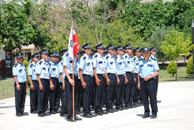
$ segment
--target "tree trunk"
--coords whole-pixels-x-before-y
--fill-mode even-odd
[[[176,66],[177,64],[176,71],[176,75],[175,79],[177,82],[178,73],[177,75],[178,71],[178,61],[176,59]]]

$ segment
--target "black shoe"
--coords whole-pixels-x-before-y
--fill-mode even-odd
[[[107,109],[108,114],[109,113],[113,113],[114,111],[111,109]]]
[[[92,118],[92,115],[87,113],[86,115],[86,113],[82,115],[84,116],[82,117],[88,118]]]
[[[157,118],[157,114],[152,114],[151,117],[151,119],[153,119]]]
[[[17,113],[16,115],[17,117],[21,117],[24,116],[20,113]]]
[[[60,110],[58,109],[54,111],[56,112],[54,113],[60,113]]]
[[[100,111],[99,111],[95,113],[97,114],[95,115],[99,115],[100,116],[104,114]]]
[[[130,104],[128,108],[131,109],[134,107],[131,105]]]
[[[51,111],[50,113],[52,114],[56,114],[56,111],[52,110]]]
[[[60,113],[61,118],[62,117],[66,117],[67,115],[64,113]]]
[[[83,119],[77,116],[75,116],[74,119],[80,121],[78,120],[82,120]]]
[[[38,112],[34,110],[34,111],[29,112],[32,114],[36,114]]]
[[[38,113],[39,118],[40,117],[44,117],[45,115],[42,113]]]
[[[68,118],[67,116],[67,121],[71,122],[75,122],[76,120],[72,118],[74,117],[70,116]]]
[[[28,112],[23,112],[22,115],[25,116],[29,115]]]
[[[51,115],[50,112],[45,112],[44,115],[46,116],[50,116]]]
[[[143,117],[141,118],[148,118],[150,116],[149,113],[144,113]]]
[[[107,114],[109,113],[105,110],[102,110],[101,113],[103,114]]]

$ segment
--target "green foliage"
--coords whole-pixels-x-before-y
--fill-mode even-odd
[[[191,30],[191,19],[193,18],[194,10],[194,0],[174,0],[170,2],[164,2],[161,0],[154,0],[153,2],[145,3],[141,3],[141,0],[101,0],[96,4],[92,6],[88,5],[87,1],[83,0],[73,0],[65,2],[67,9],[58,4],[52,4],[53,0],[44,0],[44,2],[37,4],[35,0],[23,0],[22,2],[19,0],[11,0],[14,2],[4,3],[0,4],[1,13],[0,18],[0,44],[8,50],[19,48],[23,45],[27,45],[33,43],[36,47],[45,48],[52,50],[59,50],[62,48],[67,47],[70,28],[73,23],[75,29],[78,35],[81,44],[87,42],[91,42],[95,46],[98,42],[102,42],[106,45],[110,43],[110,42],[116,45],[120,44],[123,45],[131,41],[133,48],[138,46],[143,47],[155,46],[157,48],[158,58],[161,60],[173,60],[183,54],[188,55],[192,49],[190,36]]]
[[[175,61],[171,61],[167,67],[167,71],[170,75],[171,73],[173,78],[175,74],[176,74],[177,70],[177,65]]]
[[[193,56],[191,56],[188,61],[187,64],[187,66],[186,70],[187,74],[192,74],[193,72]]]
[[[31,39],[32,39],[35,33],[35,32],[32,26],[29,22],[25,13],[25,8],[21,5],[14,2],[11,2],[7,4],[2,4],[0,5],[1,11],[0,20],[0,31],[2,43],[5,47],[5,49],[10,50],[16,48],[20,48],[22,44],[23,45],[27,45],[31,43]]]
[[[190,40],[186,39],[183,32],[180,32],[174,29],[170,30],[169,30],[164,37],[164,41],[163,39],[162,44],[160,48],[162,52],[165,56],[166,59],[169,60],[176,60],[180,55],[181,54],[189,55],[188,54],[191,49],[190,42]]]

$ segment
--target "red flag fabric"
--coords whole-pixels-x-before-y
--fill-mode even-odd
[[[73,30],[73,26],[72,26],[70,31],[69,42],[68,48],[69,56],[72,57],[72,60],[74,56],[78,53],[80,49],[80,45],[77,34],[76,33],[74,29]]]

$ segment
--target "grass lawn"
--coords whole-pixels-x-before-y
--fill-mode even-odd
[[[186,67],[178,67],[177,80],[178,81],[193,80],[194,80],[193,76],[186,73]],[[173,78],[172,75],[167,72],[167,70],[165,70],[161,69],[160,72],[160,81],[175,81],[175,75]]]
[[[14,83],[12,78],[8,78],[4,80],[0,80],[0,99],[1,99],[14,96],[14,86],[13,85]]]

